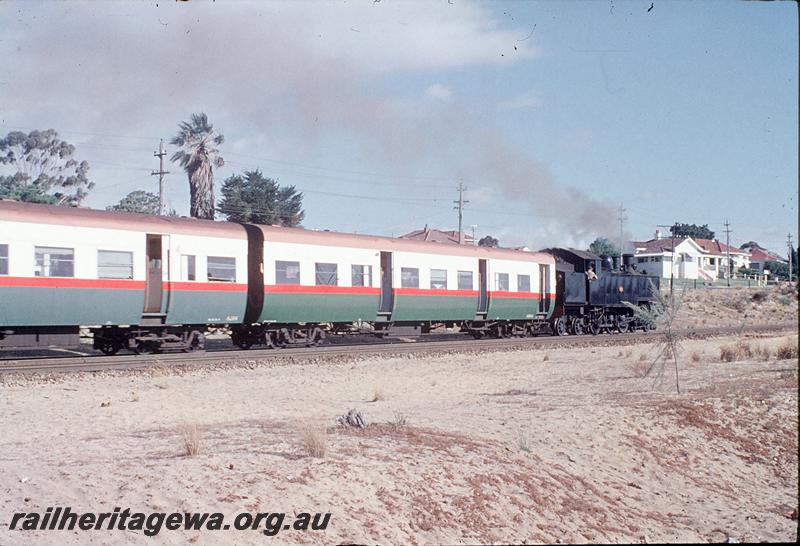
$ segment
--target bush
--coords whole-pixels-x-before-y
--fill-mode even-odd
[[[798,351],[797,340],[793,341],[787,341],[777,349],[775,354],[777,359],[783,360],[790,359],[798,359]]]
[[[754,355],[749,343],[740,341],[735,344],[724,346],[720,348],[720,359],[724,362],[734,362],[747,359]]]

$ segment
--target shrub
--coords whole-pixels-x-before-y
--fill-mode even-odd
[[[720,359],[724,362],[734,362],[747,359],[753,356],[753,352],[749,343],[741,341],[731,345],[722,346],[720,349]]]
[[[778,348],[775,353],[776,358],[780,360],[791,359],[798,359],[798,351],[797,340],[792,341],[788,340]]]

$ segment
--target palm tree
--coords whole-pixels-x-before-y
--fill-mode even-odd
[[[191,114],[191,122],[180,122],[178,134],[171,140],[171,144],[181,147],[170,159],[174,162],[178,162],[185,170],[188,176],[191,196],[190,216],[198,218],[214,220],[215,204],[213,181],[213,166],[220,167],[224,166],[224,159],[219,155],[219,151],[216,147],[224,142],[224,135],[216,134],[205,113]]]

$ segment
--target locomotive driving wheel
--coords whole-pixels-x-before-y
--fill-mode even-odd
[[[598,335],[601,331],[600,317],[589,320],[588,330],[591,335]]]
[[[616,326],[616,330],[620,333],[627,333],[629,330],[629,325],[628,318],[623,315],[618,315],[615,322]]]
[[[584,322],[582,317],[574,317],[570,324],[570,333],[574,335],[583,335],[585,332]]]
[[[568,324],[566,315],[558,318],[554,324],[554,331],[556,335],[561,336],[566,336],[568,333]]]

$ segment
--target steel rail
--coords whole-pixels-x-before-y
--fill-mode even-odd
[[[114,356],[94,355],[31,359],[8,360],[0,362],[0,375],[25,373],[88,372],[131,369],[166,366],[189,367],[206,363],[224,364],[233,362],[306,360],[320,357],[385,355],[419,353],[452,353],[487,352],[570,346],[612,346],[655,341],[664,336],[664,332],[636,332],[636,333],[569,336],[516,337],[500,339],[429,341],[411,341],[403,343],[374,343],[344,344],[276,349],[228,350]],[[798,323],[782,323],[774,325],[759,325],[724,327],[712,327],[679,330],[674,333],[682,338],[695,339],[737,334],[798,330]]]

